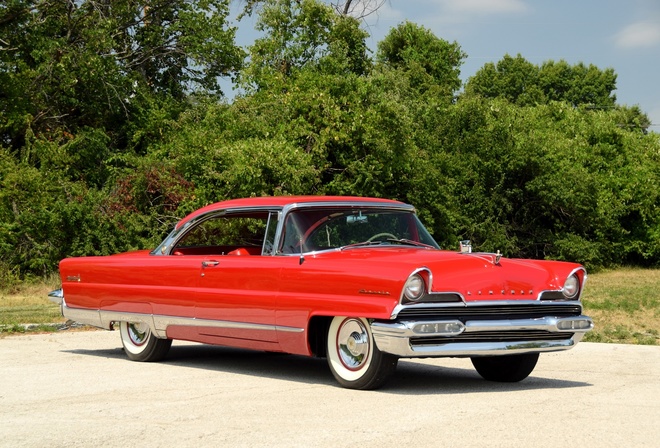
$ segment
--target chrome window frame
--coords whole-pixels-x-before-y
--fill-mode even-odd
[[[281,207],[263,206],[258,207],[242,207],[214,210],[199,216],[194,219],[187,222],[180,228],[176,227],[155,250],[151,252],[152,255],[161,256],[167,256],[171,255],[172,249],[179,243],[182,238],[199,225],[208,220],[229,215],[256,212],[261,212],[268,213],[267,222],[266,235],[274,213],[279,217],[281,212]],[[262,255],[264,255],[264,248],[266,237],[265,235],[262,244]]]
[[[289,214],[295,211],[303,209],[332,208],[366,209],[375,210],[407,212],[417,216],[415,207],[409,204],[401,203],[358,201],[326,201],[318,202],[296,202],[281,206],[236,207],[210,211],[187,222],[179,228],[175,228],[151,254],[158,256],[164,256],[171,255],[172,248],[193,228],[209,219],[236,213],[269,212],[267,233],[274,213],[277,217],[277,223],[275,229],[273,252],[267,253],[262,245],[262,256],[277,256],[298,257],[302,255],[312,255],[316,253],[329,252],[340,250],[336,248],[319,251],[304,251],[300,253],[288,254],[281,251],[284,224]]]
[[[317,253],[332,252],[340,250],[340,248],[325,249],[320,251],[302,251],[299,253],[283,253],[282,249],[284,229],[284,225],[289,214],[297,210],[315,208],[339,208],[344,207],[354,209],[364,209],[390,211],[398,211],[410,213],[417,216],[415,207],[411,205],[402,203],[390,203],[351,201],[329,201],[325,202],[300,202],[288,204],[282,208],[281,216],[279,220],[275,240],[277,244],[274,255],[278,256],[295,257],[299,257],[302,255],[312,255]]]

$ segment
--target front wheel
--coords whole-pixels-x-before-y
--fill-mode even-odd
[[[128,358],[134,361],[148,362],[159,361],[165,357],[172,343],[172,339],[160,339],[153,335],[148,325],[143,322],[120,322],[120,333],[123,347]]]
[[[511,355],[487,357],[475,357],[471,358],[472,364],[480,375],[486,380],[500,382],[518,382],[528,377],[534,369],[539,357],[539,353],[532,353],[528,354]]]
[[[330,369],[334,377],[343,387],[362,390],[375,389],[383,385],[396,368],[398,360],[396,356],[381,352],[375,344],[369,323],[365,319],[348,317],[334,317],[329,327],[327,341],[327,358]]]

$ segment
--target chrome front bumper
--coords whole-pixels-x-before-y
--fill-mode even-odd
[[[497,320],[474,320],[463,323],[456,320],[427,321],[373,322],[371,328],[376,345],[381,351],[401,357],[462,357],[503,355],[545,352],[567,350],[575,346],[593,326],[593,321],[587,316],[561,317],[550,317],[527,319]],[[538,337],[539,333],[546,337]]]

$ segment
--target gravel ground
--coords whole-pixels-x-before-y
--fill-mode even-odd
[[[81,331],[0,338],[0,447],[97,447],[129,445],[144,447],[356,447],[563,447],[660,447],[660,347],[581,343],[571,351],[542,355],[532,376],[517,385],[483,382],[466,359],[444,359],[401,361],[396,374],[382,390],[365,392],[338,388],[324,360],[175,342],[167,359],[160,363],[135,363],[125,359],[117,332]]]

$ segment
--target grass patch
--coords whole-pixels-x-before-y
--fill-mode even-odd
[[[615,270],[601,272],[589,275],[583,297],[584,313],[594,319],[596,328],[585,337],[584,341],[656,345],[660,345],[660,275],[660,270],[624,268]]]
[[[584,341],[652,345],[660,345],[660,270],[635,269],[630,268],[601,272],[589,275],[583,299],[585,314],[593,318],[595,322],[595,329],[585,337]],[[60,314],[59,306],[46,298],[49,292],[59,287],[59,280],[55,277],[46,281],[16,287],[11,290],[0,291],[0,335],[15,333],[52,331],[65,327],[66,320]]]
[[[17,286],[9,290],[0,290],[0,334],[52,331],[65,323],[66,319],[61,316],[59,306],[49,300],[47,296],[50,291],[58,288],[58,279],[55,278],[51,280]]]

